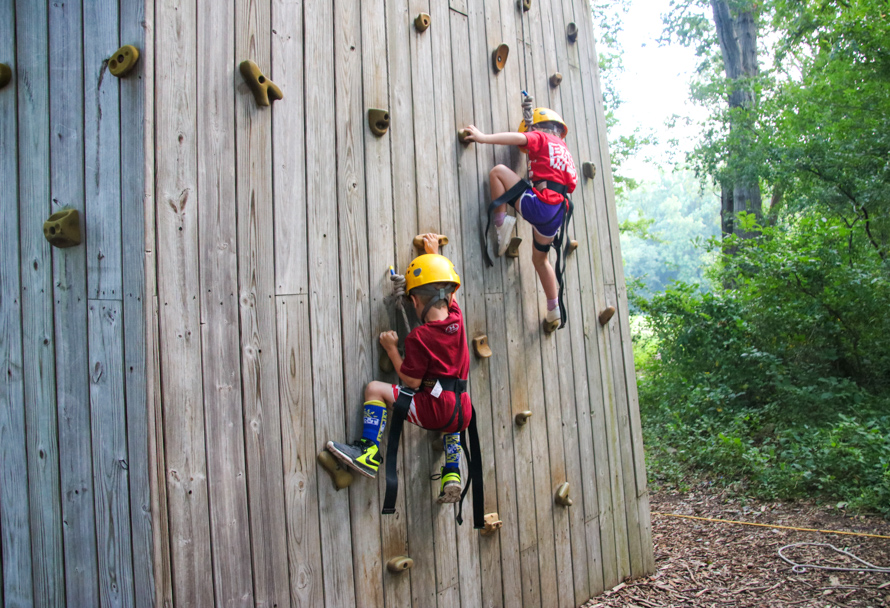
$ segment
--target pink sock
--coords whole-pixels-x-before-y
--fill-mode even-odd
[[[547,300],[547,307],[548,311],[555,310],[558,306],[558,297],[557,299]]]
[[[507,214],[505,210],[504,212],[494,212],[494,222],[496,227],[499,227],[503,225]]]

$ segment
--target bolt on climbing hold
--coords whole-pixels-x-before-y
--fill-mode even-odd
[[[326,450],[322,450],[317,456],[317,461],[329,474],[337,491],[347,487],[353,482],[353,475],[347,470],[341,464],[331,453]]]
[[[413,240],[413,245],[417,250],[424,251],[423,235],[416,235]],[[439,247],[443,247],[449,243],[449,240],[447,236],[439,234],[438,236],[437,234]]]
[[[528,421],[528,420],[532,415],[532,411],[527,410],[517,413],[514,420],[517,426],[524,426]]]
[[[616,311],[615,307],[611,306],[607,306],[598,316],[599,322],[601,326],[606,324],[612,318]]]
[[[509,45],[502,43],[493,51],[493,60],[495,71],[498,72],[504,69],[509,53]]]
[[[519,248],[522,241],[521,237],[516,236],[512,238],[505,252],[505,256],[515,258],[519,256]]]
[[[460,129],[458,132],[458,138],[461,144],[468,145],[472,142],[466,139],[469,135],[469,131],[466,129]]]
[[[108,60],[108,64],[111,74],[119,78],[128,74],[135,66],[139,58],[139,52],[137,48],[131,45],[124,45],[115,52]]]
[[[573,253],[577,248],[578,246],[578,241],[573,239],[569,242],[566,253],[569,254]]]
[[[493,534],[502,527],[503,522],[498,517],[498,513],[495,512],[484,515],[484,528],[479,532],[483,536],[488,536]]]
[[[46,240],[53,246],[60,248],[66,248],[75,246],[81,244],[81,234],[79,218],[79,212],[75,209],[66,209],[53,214],[43,223],[43,230]]]
[[[557,504],[568,507],[568,506],[572,506],[573,502],[569,495],[570,489],[570,485],[568,482],[564,482],[556,489],[555,501]]]
[[[532,0],[519,0],[519,3],[521,7],[524,12],[528,12],[531,8],[532,2]]]
[[[414,562],[410,557],[404,556],[397,556],[387,561],[386,566],[388,571],[395,574],[399,574],[413,567]]]
[[[390,115],[388,111],[384,109],[370,108],[368,111],[368,116],[369,126],[373,134],[377,136],[383,136],[387,131],[390,125]]]
[[[582,173],[586,179],[593,179],[596,174],[596,165],[589,161],[584,161],[582,164]]]
[[[283,99],[283,95],[279,87],[273,82],[263,75],[256,63],[249,60],[245,60],[239,66],[240,73],[253,93],[256,102],[258,106],[270,106],[271,102]]]
[[[566,28],[566,32],[567,38],[570,42],[574,43],[577,39],[578,33],[578,27],[574,22],[570,22]]]
[[[472,339],[474,351],[477,357],[482,358],[488,358],[492,356],[492,351],[488,343],[487,335],[482,335]]]
[[[421,13],[417,15],[414,21],[414,26],[418,32],[423,32],[430,27],[431,22],[431,18],[429,14]]]
[[[4,88],[12,79],[12,71],[10,66],[6,64],[0,64],[0,89]]]
[[[558,87],[561,83],[563,79],[562,73],[556,72],[550,76],[549,82],[551,87],[554,88]]]

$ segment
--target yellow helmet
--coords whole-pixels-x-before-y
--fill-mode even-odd
[[[438,254],[425,254],[417,257],[410,263],[406,272],[406,291],[410,294],[413,289],[428,284],[442,282],[455,284],[454,292],[460,285],[460,278],[457,273],[452,262],[447,258]]]
[[[565,138],[568,132],[568,128],[566,124],[558,114],[552,110],[544,107],[534,108],[532,124],[534,125],[544,122],[554,122],[560,124],[562,127],[562,137]],[[518,130],[520,133],[524,133],[528,130],[524,119],[520,124]]]

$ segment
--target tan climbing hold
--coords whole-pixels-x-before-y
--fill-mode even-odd
[[[518,257],[519,253],[519,248],[523,238],[517,236],[512,238],[506,250],[504,255],[508,257],[514,258]]]
[[[370,108],[368,111],[368,118],[369,126],[373,134],[380,137],[386,133],[390,125],[390,115],[387,109]]]
[[[413,567],[414,562],[410,557],[404,556],[397,556],[387,561],[386,566],[388,571],[395,574],[399,574]]]
[[[458,132],[458,138],[461,144],[467,145],[473,142],[467,139],[470,133],[467,129],[460,129]]]
[[[596,167],[594,163],[588,161],[582,162],[582,173],[585,178],[589,179],[593,179],[596,174]]]
[[[43,223],[43,230],[45,238],[52,245],[59,248],[66,248],[75,246],[81,244],[81,234],[79,218],[79,212],[75,209],[66,209],[53,214]]]
[[[321,467],[328,472],[333,482],[335,487],[338,491],[347,487],[353,482],[353,476],[331,453],[326,450],[322,450],[317,456],[317,460]]]
[[[528,419],[534,414],[529,410],[528,410],[517,413],[515,416],[515,424],[518,426],[524,426],[528,421]]]
[[[531,8],[532,2],[532,0],[520,0],[520,4],[524,12],[528,12]]]
[[[10,66],[6,64],[0,64],[0,90],[12,81],[12,70]]]
[[[424,250],[423,235],[416,235],[413,240],[413,245],[417,250],[422,251]],[[443,247],[449,243],[449,240],[447,236],[439,234],[438,236],[437,234],[439,247]]]
[[[574,22],[570,22],[566,27],[566,32],[567,38],[570,42],[574,43],[577,39],[578,33],[578,27]]]
[[[139,58],[139,52],[137,48],[131,45],[124,45],[119,49],[109,58],[108,63],[109,70],[111,74],[119,78],[128,74],[135,66]]]
[[[605,325],[614,315],[616,311],[615,307],[609,306],[600,313],[598,317],[600,325]]]
[[[474,351],[477,357],[482,358],[488,358],[492,356],[492,351],[488,343],[487,335],[482,335],[472,339]]]
[[[498,72],[504,70],[509,53],[509,46],[503,42],[493,51],[493,62],[495,70]]]
[[[556,489],[555,501],[557,504],[568,507],[568,506],[572,506],[573,502],[569,495],[570,489],[570,485],[568,482],[564,482]]]
[[[263,75],[256,63],[245,59],[239,66],[239,70],[248,86],[253,93],[256,102],[258,106],[270,106],[272,101],[283,99],[283,95],[279,87],[273,82]]]
[[[483,536],[488,536],[493,534],[501,528],[503,522],[498,518],[498,513],[495,512],[484,515],[484,528],[479,532]]]
[[[556,72],[550,76],[549,82],[551,87],[554,88],[558,87],[561,83],[563,79],[562,73]]]
[[[414,21],[414,26],[418,32],[423,32],[430,27],[431,22],[431,18],[429,14],[421,13],[417,15]]]
[[[571,254],[572,253],[577,249],[578,245],[578,241],[573,239],[569,241],[569,244],[567,250],[567,254]]]

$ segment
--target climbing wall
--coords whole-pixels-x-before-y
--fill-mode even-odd
[[[595,49],[588,0],[341,0],[305,3],[298,0],[147,1],[143,71],[154,82],[146,104],[147,289],[148,399],[152,424],[154,573],[158,601],[177,606],[575,606],[628,578],[653,571],[647,492],[624,283]],[[444,461],[427,432],[407,424],[399,457],[400,494],[395,515],[381,516],[384,481],[359,478],[340,491],[315,459],[328,440],[349,441],[360,435],[363,386],[372,379],[397,380],[379,369],[378,333],[390,327],[388,267],[404,269],[415,254],[413,236],[426,232],[442,233],[451,241],[441,252],[453,260],[463,280],[459,294],[470,338],[485,335],[494,354],[471,362],[470,387],[483,443],[486,512],[497,512],[504,526],[490,537],[455,523],[453,505],[437,506],[438,482],[428,480]],[[568,327],[550,336],[540,332],[545,303],[531,263],[531,229],[520,221],[521,255],[484,266],[481,234],[488,200],[487,173],[498,162],[524,173],[524,160],[515,149],[459,143],[457,131],[471,122],[487,132],[515,130],[521,119],[520,91],[524,89],[563,116],[570,127],[567,141],[578,165],[590,162],[596,174],[579,180],[570,235],[580,243],[567,268]],[[237,68],[248,59],[279,88],[283,98],[261,107]],[[381,136],[370,131],[368,109],[385,109],[390,125]],[[386,561],[404,554],[414,566],[398,575],[386,571]],[[502,43],[511,48],[503,71],[495,69],[492,53]],[[556,490],[568,481],[572,506],[555,503]],[[603,326],[597,316],[610,305],[619,312]],[[430,27],[420,32],[414,18],[428,13]],[[533,414],[521,427],[513,417],[526,410]],[[559,71],[563,82],[551,87],[550,77]]]

